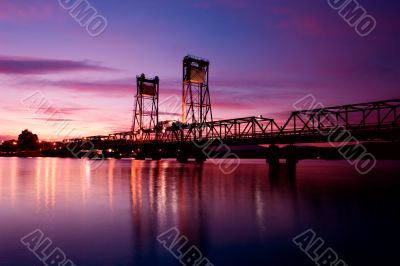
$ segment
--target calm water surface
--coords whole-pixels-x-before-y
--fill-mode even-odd
[[[207,161],[202,167],[195,164],[180,165],[174,161],[146,162],[130,160],[108,160],[94,170],[88,161],[51,158],[0,158],[0,266],[43,265],[21,242],[19,238],[39,228],[53,241],[53,245],[61,248],[76,265],[182,265],[157,240],[158,235],[168,229],[175,226],[215,265],[316,265],[292,243],[292,238],[310,227],[350,265],[398,265],[398,257],[400,230],[400,166],[399,161],[380,161],[374,171],[366,176],[361,176],[344,161],[301,161],[294,177],[283,168],[274,178],[269,176],[267,164],[262,160],[243,160],[237,171],[229,175],[223,174],[217,165]]]

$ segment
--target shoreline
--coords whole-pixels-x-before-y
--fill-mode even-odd
[[[342,160],[344,159],[337,148],[330,147],[300,146],[296,146],[296,155],[302,160],[307,159],[336,160]],[[364,145],[367,151],[372,154],[378,160],[400,160],[400,142],[393,142],[391,143],[367,143]],[[0,157],[17,157],[22,158],[33,157],[66,158],[77,158],[67,149],[60,149],[56,150],[21,151],[0,151]],[[258,146],[231,146],[231,152],[237,155],[241,159],[266,159],[267,154],[265,148]],[[124,151],[107,152],[103,152],[104,158],[131,158],[132,156],[131,152]],[[176,155],[173,151],[169,151],[160,156],[164,159],[176,159]],[[219,154],[213,151],[207,151],[211,158],[222,158],[223,154]],[[346,146],[350,149],[353,145]],[[281,149],[284,151],[285,147]]]

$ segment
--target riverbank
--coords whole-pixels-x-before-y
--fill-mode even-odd
[[[296,146],[296,152],[300,159],[313,159],[336,160],[342,160],[343,156],[339,153],[338,148],[332,147],[300,146]],[[363,145],[368,152],[374,155],[375,159],[386,160],[400,160],[400,142],[376,142],[374,143],[366,143]],[[0,152],[0,157],[47,157],[70,158],[74,158],[74,154],[66,148],[54,150],[30,151]],[[245,146],[235,146],[229,147],[234,154],[243,159],[266,159],[266,147],[260,146],[253,146],[247,145]],[[120,150],[113,150],[112,152],[104,151],[102,152],[105,158],[131,158],[133,153],[125,151],[131,149],[124,149],[124,151]],[[175,158],[175,151],[166,151],[161,158]],[[211,158],[220,158],[221,156],[218,151],[207,151],[207,152]],[[351,150],[354,145],[347,145],[347,149]],[[281,147],[281,151],[285,151],[286,147]]]
[[[41,152],[37,151],[33,151],[31,152],[0,152],[0,157],[41,157],[43,156]]]

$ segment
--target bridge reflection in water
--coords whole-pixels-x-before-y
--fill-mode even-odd
[[[156,237],[162,232],[175,226],[216,265],[309,265],[309,260],[292,245],[291,238],[310,227],[319,232],[341,255],[349,265],[376,263],[386,264],[394,257],[387,253],[387,247],[394,243],[398,225],[397,207],[400,202],[397,191],[400,187],[397,175],[400,169],[396,161],[379,161],[375,170],[366,176],[359,176],[352,167],[343,161],[304,161],[297,166],[296,176],[291,175],[284,166],[271,177],[265,160],[242,160],[241,165],[234,174],[224,174],[211,161],[200,165],[194,163],[180,164],[172,160],[160,161],[107,160],[94,171],[86,160],[47,158],[28,159],[12,158],[0,158],[0,225],[2,236],[0,240],[0,263],[6,265],[35,265],[37,259],[21,246],[17,239],[37,228],[41,229],[78,265],[178,265],[176,259],[157,242]],[[371,227],[380,228],[379,234],[369,232]],[[369,241],[361,241],[367,232]]]

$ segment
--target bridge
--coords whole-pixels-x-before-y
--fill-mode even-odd
[[[148,78],[143,74],[137,77],[137,85],[136,100],[131,131],[123,132],[65,140],[65,144],[75,150],[87,150],[93,149],[120,154],[129,154],[137,159],[151,158],[157,160],[164,158],[176,158],[183,163],[193,157],[199,162],[205,161],[210,153],[205,151],[213,150],[216,154],[231,146],[268,144],[270,148],[266,156],[271,161],[289,157],[288,153],[281,153],[275,156],[277,144],[286,144],[290,146],[302,143],[337,143],[341,144],[356,143],[371,141],[400,141],[400,99],[387,100],[330,107],[324,107],[315,103],[315,99],[310,96],[303,99],[297,105],[311,107],[306,109],[293,111],[284,124],[279,125],[275,119],[258,116],[228,119],[213,121],[208,79],[209,75],[209,61],[193,56],[186,56],[183,61],[182,100],[182,116],[180,121],[159,121],[158,109],[160,85],[158,77]]]

